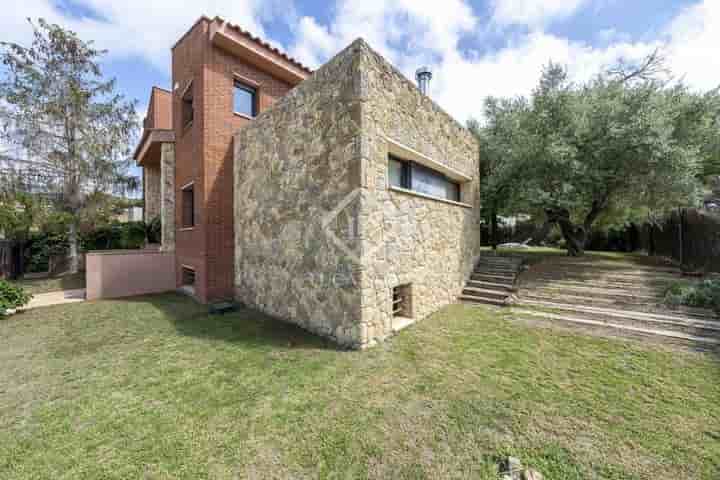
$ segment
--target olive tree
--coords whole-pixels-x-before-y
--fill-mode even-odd
[[[486,182],[505,182],[508,186],[501,199],[505,207],[517,212],[542,211],[548,223],[559,225],[570,255],[582,255],[591,229],[601,217],[620,212],[627,215],[650,211],[660,212],[674,207],[695,205],[699,201],[704,170],[713,154],[707,147],[708,141],[716,141],[719,131],[713,129],[718,117],[717,92],[700,95],[691,91],[681,83],[669,83],[660,56],[656,53],[637,66],[620,65],[583,84],[570,82],[565,68],[552,64],[544,69],[538,85],[520,110],[516,103],[500,103],[506,106],[497,112],[486,108],[487,125],[481,130],[504,148],[504,176]],[[514,120],[503,124],[512,131],[498,136],[493,129],[498,120],[509,114]]]

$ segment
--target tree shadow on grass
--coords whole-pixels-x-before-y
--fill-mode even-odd
[[[172,324],[178,333],[182,335],[212,340],[219,340],[256,347],[267,347],[289,349],[334,350],[342,350],[339,346],[328,340],[313,334],[293,324],[278,319],[252,309],[240,306],[235,311],[222,314],[209,314],[208,306],[200,304],[188,297],[177,293],[160,294],[131,297],[119,301],[150,304],[161,311]]]

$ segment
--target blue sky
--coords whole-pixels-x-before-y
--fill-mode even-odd
[[[720,43],[720,0],[496,0],[480,1],[452,0],[214,0],[210,1],[144,0],[25,0],[0,18],[1,40],[28,43],[31,35],[25,17],[43,17],[77,31],[83,38],[92,39],[110,51],[104,62],[105,72],[117,78],[120,92],[138,101],[140,111],[145,108],[151,85],[170,87],[169,57],[171,44],[202,14],[219,15],[267,39],[310,66],[317,66],[360,35],[409,76],[420,64],[429,64],[435,73],[431,86],[431,96],[460,121],[480,114],[482,99],[488,95],[526,95],[536,82],[542,66],[552,59],[567,65],[575,78],[583,80],[620,58],[638,59],[660,45],[666,52],[675,73],[696,89],[708,89],[720,84],[720,57],[715,50]]]

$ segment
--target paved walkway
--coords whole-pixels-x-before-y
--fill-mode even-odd
[[[25,309],[29,309],[69,303],[85,302],[85,289],[76,289],[74,290],[68,290],[52,292],[34,295],[34,296],[28,305],[23,308]]]

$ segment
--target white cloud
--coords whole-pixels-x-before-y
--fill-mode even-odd
[[[418,61],[429,60],[434,56],[455,48],[461,35],[471,31],[478,24],[472,8],[461,0],[446,0],[442,2],[431,0],[340,0],[336,6],[336,15],[333,22],[328,26],[319,25],[315,20],[307,17],[303,18],[296,30],[297,41],[290,53],[311,65],[316,66],[330,55],[326,52],[336,52],[360,36],[387,58],[401,67],[411,59]]]
[[[22,0],[22,8],[7,8],[0,17],[0,28],[4,41],[20,42],[26,44],[30,42],[32,33],[25,19],[42,17],[76,31],[82,38],[93,39],[99,47],[109,50],[110,55],[116,57],[138,56],[146,59],[161,70],[170,71],[170,47],[203,13],[211,17],[218,15],[240,25],[257,35],[266,36],[260,19],[280,7],[280,1],[246,0],[212,0],[205,2],[194,2],[180,3],[169,0],[76,0],[75,2],[98,13],[103,19],[69,17],[64,14],[53,0]]]
[[[566,18],[575,13],[583,4],[588,3],[588,0],[492,0],[493,10],[493,21],[501,25],[520,24],[532,26],[539,26],[554,20]]]
[[[104,21],[63,17],[54,0],[24,0],[22,9],[8,9],[0,19],[3,40],[28,42],[32,33],[24,18],[42,16],[76,30],[85,38],[95,38],[100,47],[109,49],[112,56],[137,56],[148,60],[164,71],[169,71],[170,47],[201,14],[220,15],[273,42],[261,23],[273,16],[281,16],[288,22],[295,37],[289,52],[304,63],[317,67],[360,35],[411,79],[417,66],[428,64],[435,70],[430,93],[437,102],[461,121],[480,114],[483,97],[488,95],[507,96],[528,94],[537,82],[542,66],[551,60],[567,65],[575,79],[586,79],[619,58],[639,59],[660,44],[666,44],[672,69],[694,87],[708,90],[720,83],[720,56],[716,53],[720,40],[720,0],[703,0],[683,10],[654,41],[630,42],[626,34],[612,30],[589,33],[597,43],[592,45],[548,33],[543,27],[551,20],[566,18],[581,9],[611,0],[493,0],[488,18],[480,18],[466,0],[340,0],[328,6],[333,15],[328,23],[321,23],[313,17],[298,18],[291,3],[280,0],[209,0],[202,4],[193,2],[191,7],[168,0],[74,0],[102,14]],[[508,36],[504,45],[488,52],[460,51],[461,40],[468,39],[481,44],[483,31],[511,24],[521,23],[530,26],[527,32]]]
[[[621,32],[597,32],[604,40],[595,46],[548,33],[539,26],[533,27],[526,33],[512,36],[503,47],[481,55],[476,52],[460,51],[459,42],[464,35],[474,35],[480,27],[502,19],[509,23],[541,24],[549,19],[570,15],[583,4],[583,0],[534,2],[528,0],[496,2],[493,18],[482,24],[468,4],[461,0],[438,2],[419,2],[363,0],[339,0],[335,16],[329,25],[321,25],[312,19],[306,19],[296,31],[297,41],[292,52],[318,65],[358,36],[364,37],[370,45],[399,67],[409,78],[413,78],[413,70],[422,64],[429,64],[434,72],[430,94],[442,106],[460,121],[481,115],[483,97],[527,95],[537,83],[542,67],[551,60],[566,65],[575,80],[586,80],[619,59],[638,61],[657,47],[663,46],[668,50],[673,70],[684,75],[686,82],[695,87],[707,89],[720,84],[720,56],[714,52],[720,43],[720,1],[706,0],[686,10],[663,32],[659,32],[656,40],[632,42]]]
[[[718,49],[720,45],[720,2],[716,0],[705,0],[695,5],[687,8],[671,23],[668,31],[669,39],[668,53],[670,64],[675,74],[684,77],[685,81],[694,87],[701,89],[711,89],[720,85],[720,55]]]

